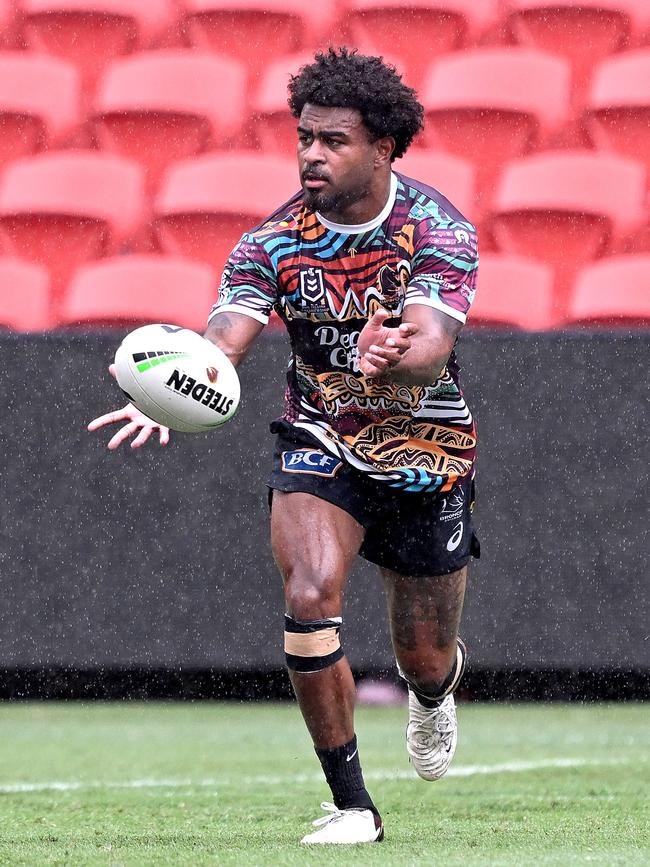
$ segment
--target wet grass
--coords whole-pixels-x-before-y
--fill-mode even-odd
[[[451,776],[431,785],[410,777],[403,744],[405,708],[359,708],[357,728],[368,786],[385,819],[386,837],[383,845],[306,850],[297,843],[329,796],[295,705],[203,703],[46,704],[0,704],[0,865],[437,865],[650,865],[650,713],[646,705],[464,705],[459,712],[461,737]]]

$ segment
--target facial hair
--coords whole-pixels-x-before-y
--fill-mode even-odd
[[[305,188],[303,190],[303,199],[306,207],[314,211],[317,211],[325,216],[330,215],[335,216],[363,199],[367,197],[369,190],[358,188],[351,190],[335,192],[329,193],[323,190],[316,190]]]

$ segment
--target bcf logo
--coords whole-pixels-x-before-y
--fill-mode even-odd
[[[290,473],[304,473],[326,477],[333,477],[342,465],[342,461],[321,451],[313,449],[301,449],[299,450],[282,452],[282,471]]]

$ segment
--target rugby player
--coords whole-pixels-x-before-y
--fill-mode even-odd
[[[416,772],[426,781],[441,778],[452,760],[458,736],[454,694],[464,670],[465,648],[458,636],[469,558],[480,554],[472,523],[475,428],[459,386],[454,347],[474,295],[478,259],[475,229],[437,189],[393,171],[392,163],[405,152],[424,121],[417,95],[383,59],[331,48],[300,70],[289,83],[289,105],[297,121],[297,151],[301,190],[240,240],[228,260],[205,334],[239,366],[275,309],[286,325],[293,348],[283,417],[270,425],[278,440],[269,485],[272,549],[284,582],[286,605],[284,642],[289,676],[333,798],[302,843],[371,843],[383,839],[381,814],[365,787],[354,726],[355,685],[341,643],[343,596],[347,577],[357,553],[378,566],[384,581],[394,654],[409,696],[407,751]],[[92,421],[90,430],[115,422],[126,422],[108,443],[112,449],[133,435],[132,447],[140,447],[157,430],[161,444],[168,443],[168,432],[129,405]]]

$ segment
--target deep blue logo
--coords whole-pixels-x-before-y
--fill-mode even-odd
[[[342,464],[341,460],[316,449],[301,449],[293,451],[282,452],[282,468],[284,472],[293,473],[304,473],[327,477],[334,477]]]

